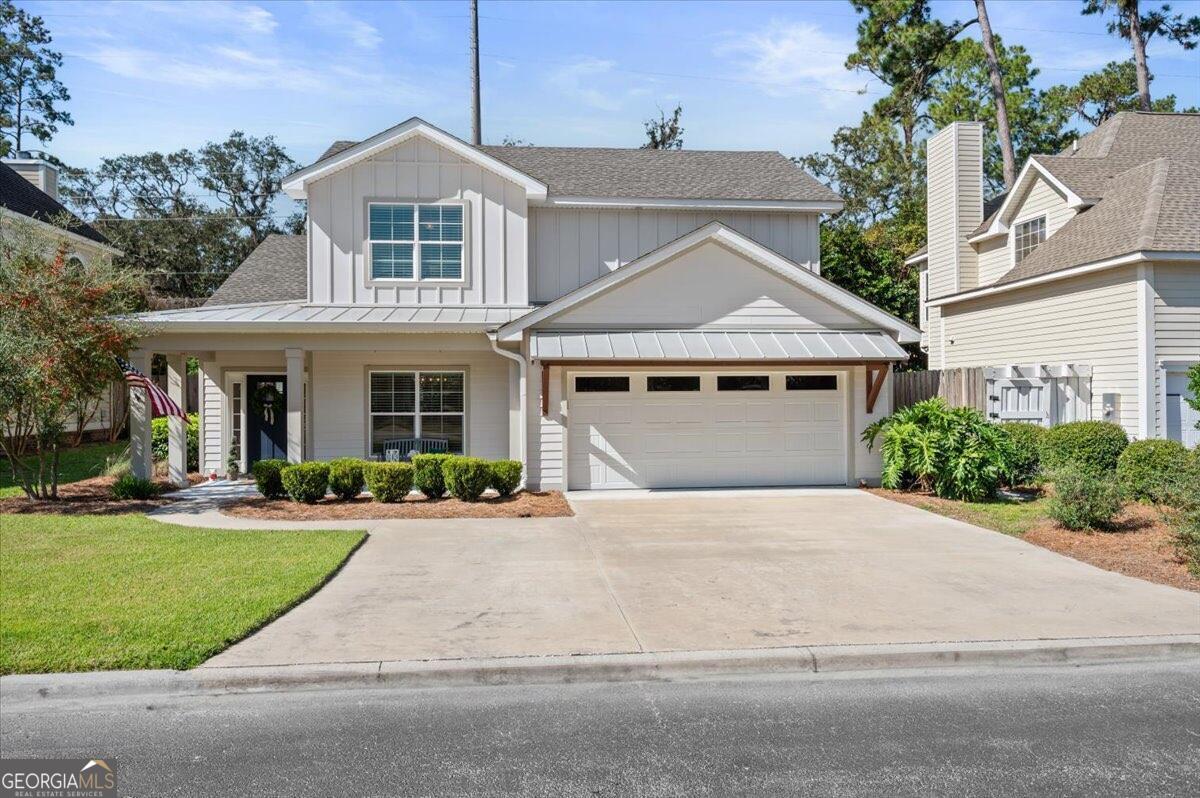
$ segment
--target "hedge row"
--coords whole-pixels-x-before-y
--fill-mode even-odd
[[[501,496],[509,496],[520,484],[523,466],[516,460],[489,461],[479,458],[451,455],[415,455],[411,462],[375,462],[349,458],[338,458],[328,463],[313,461],[292,465],[283,460],[262,460],[254,464],[252,471],[258,490],[266,498],[277,499],[286,496],[297,502],[315,503],[331,492],[338,500],[349,501],[367,489],[378,502],[400,502],[415,487],[430,499],[441,498],[447,493],[463,501],[476,501],[490,486]]]

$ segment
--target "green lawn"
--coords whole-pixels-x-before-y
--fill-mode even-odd
[[[0,674],[143,668],[187,668],[197,665],[285,612],[320,587],[365,538],[365,533],[353,531],[254,532],[198,529],[163,524],[138,515],[93,516],[1,515],[0,520]]]
[[[104,443],[88,444],[74,448],[64,448],[60,450],[59,477],[60,484],[65,484],[101,475],[105,467],[107,458],[121,454],[128,445],[128,441],[120,441],[116,443]],[[8,461],[0,461],[0,498],[5,498],[23,495],[22,489],[14,483]]]
[[[1046,498],[1040,498],[1030,501],[1020,501],[1002,498],[975,503],[917,499],[914,503],[924,509],[1007,534],[1020,536],[1046,518]]]

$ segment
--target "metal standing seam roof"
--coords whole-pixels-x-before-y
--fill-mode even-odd
[[[642,360],[774,360],[778,359],[813,360],[905,360],[910,355],[892,338],[884,332],[704,330],[664,331],[652,330],[628,330],[624,331],[536,331],[531,334],[530,356],[535,359]]]
[[[297,302],[270,303],[174,309],[138,314],[137,319],[145,324],[176,328],[194,325],[213,328],[225,325],[239,326],[284,327],[295,324],[310,325],[313,332],[319,332],[323,325],[354,325],[359,328],[373,324],[401,329],[426,325],[433,327],[474,327],[482,330],[499,326],[529,312],[531,307],[349,305],[317,304]]]

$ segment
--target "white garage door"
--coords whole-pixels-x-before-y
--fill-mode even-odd
[[[568,482],[571,489],[818,485],[846,484],[845,378],[843,374],[764,371],[753,373],[678,372],[666,373],[572,373],[568,375]]]

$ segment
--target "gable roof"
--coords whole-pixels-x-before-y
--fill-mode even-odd
[[[307,278],[307,237],[303,235],[270,234],[258,245],[205,302],[203,306],[209,306],[306,300],[308,295]]]
[[[67,220],[66,230],[88,240],[112,248],[111,243],[100,233],[88,224],[77,217],[56,200],[44,192],[6,164],[0,163],[0,206],[13,213],[18,214],[49,224],[54,224],[63,219]]]
[[[915,328],[848,291],[785,258],[781,255],[719,222],[711,222],[664,245],[586,284],[500,328],[499,337],[509,341],[519,339],[523,331],[555,317],[653,269],[704,243],[713,242],[722,245],[785,280],[820,297],[850,313],[893,333],[900,342],[916,342],[921,334]]]

